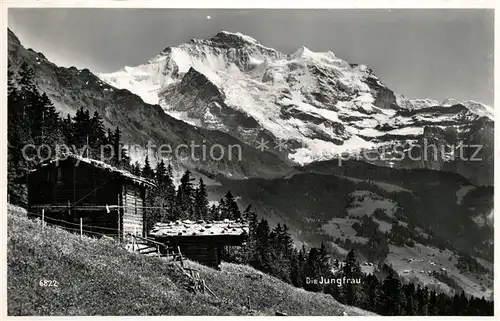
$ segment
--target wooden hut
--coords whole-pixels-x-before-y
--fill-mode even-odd
[[[192,260],[211,267],[218,268],[221,262],[222,252],[225,246],[239,246],[245,241],[248,235],[249,229],[248,223],[244,221],[233,221],[229,220],[219,221],[192,221],[187,220],[163,223],[156,223],[152,230],[150,231],[149,236],[162,243],[167,244],[170,249],[175,249],[180,248],[182,254],[186,257]]]
[[[129,233],[140,235],[145,235],[144,213],[145,201],[148,189],[154,187],[154,183],[144,178],[136,176],[127,171],[119,169],[101,161],[70,154],[63,157],[51,160],[43,164],[28,174],[28,205],[31,215],[40,217],[43,213],[46,222],[78,230],[82,218],[83,228],[86,232],[93,232],[121,238]]]

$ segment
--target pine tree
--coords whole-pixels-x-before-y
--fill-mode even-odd
[[[106,132],[103,120],[96,110],[90,120],[90,132],[88,138],[89,142],[89,146],[88,146],[90,150],[91,158],[97,158],[101,157],[101,147],[103,147],[108,143],[106,135]],[[102,150],[104,153],[104,148]]]
[[[467,315],[467,311],[469,310],[469,303],[464,291],[462,291],[459,298],[460,302],[460,307],[461,305],[462,313],[459,315]]]
[[[153,215],[155,222],[163,222],[167,220],[167,201],[165,197],[166,168],[162,159],[157,165],[153,173],[153,177],[155,181],[157,187],[154,191],[154,199],[151,210],[154,214]]]
[[[400,282],[395,271],[391,268],[388,275],[384,281],[382,287],[384,295],[384,300],[383,307],[381,313],[384,315],[400,315],[400,292],[401,294]]]
[[[380,284],[376,276],[372,274],[367,274],[363,279],[360,298],[359,302],[359,306],[364,309],[370,311],[377,311],[378,300],[380,295],[379,290]]]
[[[318,265],[321,273],[325,274],[324,275],[328,274],[331,270],[330,262],[330,258],[324,242],[321,242],[321,244],[318,253]],[[290,238],[288,242],[292,242],[291,237]],[[286,224],[285,227],[286,229]]]
[[[272,230],[269,236],[271,248],[270,247],[271,252],[270,252],[272,263],[272,275],[273,275],[290,284],[291,269],[291,265],[293,250],[293,242],[291,237],[286,226],[282,226],[278,223],[276,227]]]
[[[121,132],[120,130],[117,126],[113,134],[113,139],[112,143],[114,154],[114,165],[118,167],[121,167],[122,163],[122,158],[123,156],[121,152],[122,152],[121,139]]]
[[[141,166],[139,162],[137,160],[131,167],[131,173],[137,176],[141,176],[142,175],[141,170]]]
[[[304,268],[304,272],[306,279],[319,281],[322,276],[320,270],[318,266],[318,249],[313,247],[309,251],[307,255],[306,263]],[[320,284],[316,284],[312,282],[307,284],[307,281],[304,285],[304,289],[309,290],[307,291],[317,292],[322,290],[322,286]]]
[[[194,203],[194,218],[199,220],[206,219],[207,219],[208,215],[209,205],[208,201],[208,197],[205,184],[204,183],[202,178],[200,178],[199,181],[198,187],[195,192]]]
[[[415,300],[414,299],[416,295],[415,292],[415,287],[413,283],[411,283],[404,285],[403,288],[405,299],[404,315],[415,315],[416,313],[416,307]]]
[[[60,124],[61,130],[61,135],[63,140],[67,145],[71,145],[72,143],[73,136],[74,130],[74,125],[70,115],[69,114],[64,118],[62,119]],[[59,152],[63,152],[64,153],[69,152],[61,149]]]
[[[221,220],[228,219],[229,214],[228,213],[228,209],[227,207],[225,198],[221,198],[219,202],[217,207],[218,209],[218,220]]]
[[[149,155],[146,155],[145,162],[143,167],[141,171],[143,177],[151,179],[153,179],[155,175],[150,163],[149,159]]]
[[[20,66],[19,73],[18,83],[20,90],[24,94],[21,98],[25,100],[29,99],[27,95],[30,93],[34,93],[37,90],[34,81],[35,77],[35,73],[33,69],[25,62]]]
[[[253,259],[257,257],[257,231],[259,223],[255,212],[251,211],[251,206],[248,206],[245,212],[246,214],[246,219],[249,225],[249,231],[248,236],[243,253],[244,258],[243,261],[244,264],[249,264]],[[212,216],[211,212],[208,216]]]
[[[42,112],[41,135],[40,142],[49,146],[54,150],[56,145],[64,143],[60,124],[61,120],[58,113],[55,108],[53,104],[46,94],[42,93],[38,99]],[[55,155],[49,155],[53,157]]]
[[[113,164],[118,167],[122,169],[129,170],[130,168],[130,158],[126,150],[123,145],[122,140],[121,130],[117,126],[112,136],[113,137],[112,141],[113,151],[114,151]],[[152,169],[148,178],[154,178],[154,173]]]
[[[216,204],[212,205],[208,214],[208,220],[216,220],[214,221],[220,220],[219,208],[215,205]]]
[[[263,219],[259,223],[257,227],[255,235],[256,239],[255,257],[252,258],[250,264],[259,270],[260,270],[268,274],[271,270],[271,265],[272,263],[270,253],[270,249],[271,247],[269,237],[270,232],[270,228],[267,220]]]
[[[291,284],[295,286],[300,288],[304,286],[304,278],[305,280],[303,268],[304,262],[304,254],[303,252],[294,250],[294,252],[291,259],[290,266],[290,276]]]
[[[252,205],[248,205],[244,211],[242,215],[242,219],[246,221],[249,221],[254,213],[252,210]]]
[[[171,164],[169,164],[166,169],[165,179],[164,184],[164,197],[165,197],[168,209],[167,212],[167,216],[168,220],[174,220],[175,218],[175,202],[176,192],[174,183],[173,178],[173,170]]]
[[[461,315],[461,310],[462,308],[460,300],[460,296],[456,293],[455,293],[453,298],[452,305],[452,314],[456,316]]]
[[[75,147],[79,149],[79,153],[85,155],[87,143],[90,133],[91,129],[90,118],[90,114],[88,110],[83,109],[83,107],[80,107],[73,118],[73,134],[71,138],[71,143],[75,145]]]
[[[241,219],[241,213],[237,204],[231,192],[229,191],[228,191],[225,196],[224,201],[221,205],[221,211],[222,219],[227,219],[236,220]]]
[[[163,160],[160,160],[157,164],[154,174],[155,179],[158,184],[162,185],[165,183],[167,175],[167,168],[166,170],[165,164]]]
[[[356,260],[356,256],[354,250],[350,250],[347,255],[345,263],[343,270],[342,276],[349,280],[354,281],[349,282],[343,285],[343,294],[344,302],[349,305],[355,305],[358,303],[360,295],[360,285],[353,282],[359,279],[361,278],[361,270],[359,264]]]
[[[177,219],[192,219],[194,214],[194,210],[193,206],[194,202],[194,191],[192,183],[193,179],[189,170],[186,170],[181,179],[180,184],[178,188],[176,197],[175,206],[176,215]]]
[[[422,288],[418,284],[416,294],[417,292],[417,303],[418,315],[428,315],[428,306],[429,298],[427,286]]]
[[[439,293],[437,296],[437,303],[438,315],[443,316],[448,315],[452,315],[452,308],[450,304],[447,302],[449,301],[447,296],[443,293]],[[475,311],[474,315],[480,315],[481,311]]]
[[[435,291],[433,290],[431,290],[429,294],[429,306],[428,311],[429,315],[439,315],[438,310],[439,312],[438,308],[437,295]]]
[[[146,198],[145,202],[147,207],[144,212],[145,214],[146,226],[146,230],[148,231],[153,228],[155,224],[159,221],[160,217],[160,211],[157,207],[158,203],[159,189],[158,184],[156,188],[147,192]],[[155,173],[150,164],[148,155],[146,155],[145,164],[141,171],[142,176],[149,179],[155,179]],[[117,136],[113,135],[113,144],[114,148],[119,148],[119,144],[116,143]],[[115,156],[113,160],[114,164],[120,163],[118,156]]]
[[[144,210],[144,223],[145,229],[146,231],[150,231],[158,221],[158,215],[159,217],[158,211],[155,207],[156,201],[156,193],[157,193],[156,189],[152,189],[154,190],[148,190],[146,193],[145,204],[146,208]]]
[[[7,138],[8,142],[8,192],[10,202],[17,205],[26,206],[27,200],[27,191],[24,184],[20,184],[16,181],[20,176],[25,175],[30,165],[22,154],[23,145],[32,143],[30,130],[26,123],[25,105],[23,101],[23,94],[18,86],[16,75],[9,71],[8,76],[8,102],[7,104],[8,114],[7,118],[8,124]],[[32,152],[27,157],[33,157]]]

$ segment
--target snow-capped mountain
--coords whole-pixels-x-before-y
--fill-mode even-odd
[[[403,94],[399,95],[398,94],[397,103],[401,108],[404,108],[410,110],[416,110],[425,108],[429,108],[440,105],[438,101],[437,100],[429,99],[409,99],[404,96]]]
[[[486,117],[493,121],[494,119],[494,112],[493,108],[487,105],[474,101],[471,100],[459,102],[451,98],[448,98],[444,101],[443,101],[441,105],[447,107],[445,106],[450,106],[458,104],[460,104],[464,106],[472,112],[482,117]]]
[[[221,32],[209,40],[194,39],[177,47],[167,49],[143,65],[125,68],[115,73],[99,75],[103,80],[114,86],[131,90],[150,102],[159,102],[166,112],[175,115],[182,113],[186,120],[210,129],[217,129],[232,133],[238,138],[250,144],[262,138],[276,142],[283,140],[292,148],[290,159],[303,163],[329,158],[348,149],[368,148],[374,145],[358,136],[360,129],[356,125],[345,127],[342,118],[359,117],[358,122],[370,122],[374,125],[394,114],[396,105],[392,92],[383,85],[367,66],[351,65],[330,52],[315,53],[303,47],[291,55],[287,55],[261,45],[253,38],[236,33]]]
[[[494,121],[494,113],[493,108],[487,105],[477,102],[471,100],[465,101],[459,101],[455,99],[451,98],[446,98],[443,102],[439,103],[437,100],[429,99],[408,99],[403,96],[405,95],[399,95],[397,101],[398,105],[402,108],[410,110],[416,110],[435,107],[439,106],[446,107],[450,107],[456,105],[463,105],[473,113],[478,115],[482,117],[486,117]]]
[[[160,104],[167,113],[201,127],[223,131],[249,144],[255,144],[263,139],[269,141],[271,148],[281,142],[287,145],[286,157],[299,165],[315,161],[332,159],[342,153],[376,148],[401,141],[413,141],[423,134],[425,126],[453,126],[460,132],[483,116],[490,117],[487,106],[471,104],[454,104],[453,108],[443,108],[437,101],[397,99],[392,91],[384,85],[368,66],[348,63],[331,52],[314,52],[304,47],[291,54],[282,53],[261,44],[253,38],[242,34],[223,31],[208,40],[193,39],[176,47],[168,47],[144,64],[133,67],[126,67],[114,73],[98,75],[102,80],[113,86],[130,90],[143,98],[147,102]]]

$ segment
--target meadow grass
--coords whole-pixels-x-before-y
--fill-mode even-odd
[[[129,252],[113,241],[80,236],[49,225],[43,231],[39,222],[24,217],[23,211],[9,206],[8,217],[8,315],[208,315],[273,315],[278,311],[291,315],[341,315],[345,312],[349,315],[365,315],[371,313],[340,304],[329,295],[309,292],[294,287],[247,266],[223,263],[220,271],[189,261],[184,262],[197,271],[218,298],[206,293],[194,293],[189,290],[189,280],[178,267],[179,263],[156,257],[150,257]],[[39,285],[41,280],[56,281],[57,287]]]

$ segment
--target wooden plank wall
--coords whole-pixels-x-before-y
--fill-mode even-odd
[[[28,204],[67,204],[68,200],[72,204],[76,202],[80,205],[90,204],[103,205],[118,205],[116,195],[116,178],[113,174],[101,171],[98,169],[83,163],[76,167],[71,162],[63,162],[59,167],[54,165],[45,167],[36,172],[30,174],[28,185]]]
[[[144,220],[143,215],[144,211],[142,207],[143,206],[143,200],[141,196],[140,188],[132,185],[126,184],[123,191],[123,207],[124,205],[123,214],[123,233],[129,233],[133,234],[134,232],[141,237],[144,233]]]
[[[207,238],[199,237],[200,238],[195,238],[177,239],[173,241],[163,241],[175,252],[178,246],[179,246],[183,255],[191,260],[192,260],[211,267],[218,267],[220,263],[220,256],[217,250],[217,244],[213,243]]]
[[[72,221],[77,224],[79,223],[80,216],[83,220],[84,230],[88,230],[92,232],[97,232],[101,234],[116,237],[118,233],[118,210],[112,210],[108,214],[106,210],[100,211],[86,211],[76,210],[72,212]],[[102,229],[99,227],[103,227]]]
[[[83,210],[72,210],[70,211],[58,209],[51,209],[50,207],[45,209],[44,214],[45,223],[62,226],[74,232],[78,232],[80,228],[80,218],[82,218],[83,230],[97,233],[89,233],[90,236],[98,237],[102,234],[107,236],[116,237],[118,233],[118,210],[111,210],[109,214],[105,209],[100,211],[96,210],[89,211]],[[30,211],[37,214],[37,218],[41,217],[41,208],[30,208]]]

